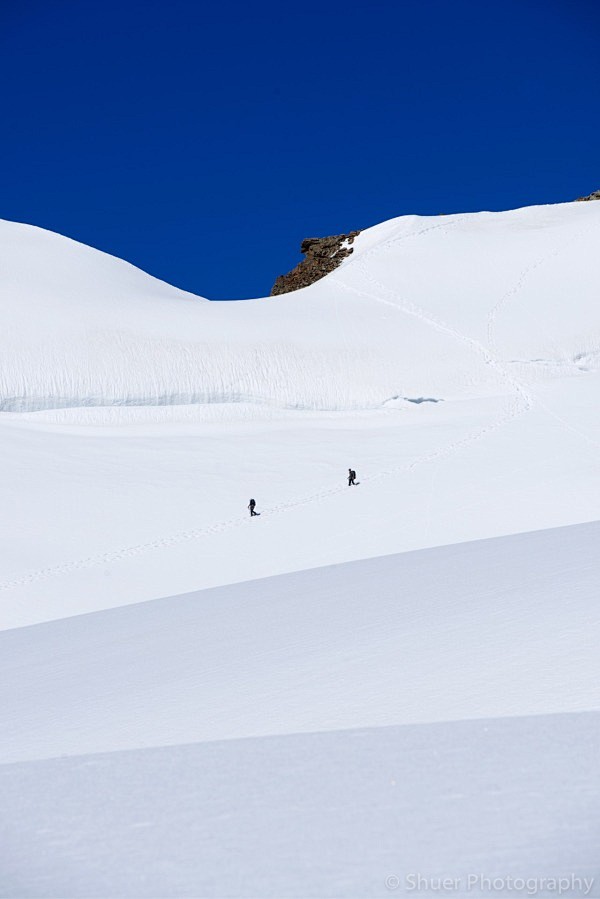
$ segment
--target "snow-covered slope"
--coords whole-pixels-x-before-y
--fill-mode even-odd
[[[439,877],[453,880],[452,895],[557,895],[559,877],[563,894],[600,896],[597,857],[598,653],[598,509],[600,505],[600,309],[597,270],[600,205],[576,203],[495,213],[397,219],[360,233],[353,255],[324,280],[298,293],[238,303],[211,303],[163,284],[121,261],[33,227],[0,223],[0,617],[0,896],[315,896],[440,895]],[[245,506],[254,495],[261,515],[251,520]],[[358,471],[359,487],[347,487],[348,467]],[[472,877],[500,878],[501,886],[486,887]]]
[[[335,410],[375,408],[400,396],[449,398],[511,391],[518,403],[528,402],[514,380],[524,366],[545,366],[568,375],[598,367],[599,330],[595,258],[600,225],[598,204],[572,204],[501,213],[424,218],[405,216],[363,232],[356,241],[354,253],[333,276],[297,293],[238,304],[208,303],[156,281],[124,263],[51,233],[3,222],[0,232],[2,335],[0,382],[1,409],[18,411],[90,405],[231,402],[261,402],[288,408]]]
[[[542,877],[597,877],[599,707],[597,586],[600,576],[598,523],[374,559],[139,604],[0,633],[0,831],[0,894],[4,896],[189,896],[360,897],[410,894],[411,877],[459,879],[458,895],[483,895],[468,877],[537,878],[538,895],[554,895],[539,886]]]
[[[600,204],[573,203],[496,213],[400,218],[364,231],[338,271],[308,289],[271,299],[213,304],[178,291],[113,258],[39,229],[4,222],[0,229],[2,327],[0,333],[0,488],[11,519],[5,519],[0,562],[1,622],[12,625],[335,562],[594,519],[598,517],[600,460],[600,309],[596,259],[600,232]],[[361,489],[348,496],[343,475],[350,465],[358,471]],[[249,524],[244,507],[252,495],[265,515]]]
[[[599,522],[343,564],[132,605],[0,633],[0,696],[5,715],[1,725],[0,762],[189,742],[324,730],[600,709],[597,649],[600,639],[597,605]]]

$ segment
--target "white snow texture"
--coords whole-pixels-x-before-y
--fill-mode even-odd
[[[168,897],[599,896],[600,576],[600,373],[600,203],[571,203],[494,213],[398,218],[362,232],[339,269],[307,289],[273,298],[216,304],[176,289],[113,257],[35,227],[0,221],[0,489],[4,510],[0,557],[0,897]],[[252,495],[261,515],[251,519],[246,506]],[[350,466],[358,472],[358,487],[346,484]]]

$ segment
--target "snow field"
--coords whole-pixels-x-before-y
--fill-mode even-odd
[[[345,897],[412,895],[410,877],[426,879],[417,895],[440,895],[435,878],[451,878],[455,895],[490,895],[467,887],[472,877],[535,879],[537,896],[557,895],[551,878],[589,878],[590,888],[572,886],[572,895],[600,896],[598,860],[598,510],[600,503],[600,317],[596,267],[600,203],[574,203],[494,213],[396,219],[360,233],[353,254],[328,278],[296,294],[237,303],[212,303],[170,287],[117,259],[31,226],[0,222],[0,489],[4,510],[0,543],[0,895],[8,897],[80,896]],[[251,521],[245,506],[252,495],[262,515]],[[359,488],[346,487],[347,468],[357,469]]]

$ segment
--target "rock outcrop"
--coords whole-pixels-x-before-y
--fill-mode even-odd
[[[595,200],[600,200],[600,189],[587,196],[577,198],[577,201],[581,202]]]
[[[352,242],[361,231],[353,231],[345,234],[321,238],[308,238],[302,241],[300,249],[305,258],[290,272],[277,278],[271,292],[272,296],[294,291],[307,286],[319,280],[336,269],[343,260],[353,252]]]

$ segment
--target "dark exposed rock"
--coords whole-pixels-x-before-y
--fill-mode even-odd
[[[577,201],[582,202],[594,200],[600,200],[600,189],[587,196],[577,198]]]
[[[290,272],[277,278],[271,292],[271,296],[277,295],[297,290],[310,285],[335,270],[342,260],[353,252],[353,248],[348,246],[361,231],[352,231],[351,233],[321,238],[309,238],[302,241],[300,249],[305,258]]]

